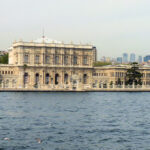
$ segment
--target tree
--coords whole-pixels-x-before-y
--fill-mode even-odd
[[[8,64],[8,54],[4,54],[3,56],[0,56],[0,64]]]
[[[133,84],[138,85],[142,85],[141,76],[142,78],[142,73],[139,72],[139,68],[138,63],[135,62],[131,64],[131,68],[127,70],[126,76],[125,79],[126,85],[132,85]]]
[[[103,66],[112,65],[111,62],[104,62],[98,61],[93,64],[94,67],[98,67]]]
[[[24,64],[23,68],[24,70],[28,67],[27,64]]]

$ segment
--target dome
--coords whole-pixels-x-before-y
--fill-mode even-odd
[[[40,38],[36,40],[33,41],[36,43],[50,43],[61,44],[63,42],[55,40],[47,38],[48,37],[43,37],[41,38]]]
[[[9,51],[13,49],[13,47],[9,47],[8,49],[7,47],[7,51]]]

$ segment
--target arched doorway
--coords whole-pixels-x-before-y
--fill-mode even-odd
[[[39,82],[39,73],[36,73],[35,76],[35,85],[38,86]]]
[[[64,76],[64,83],[67,84],[68,84],[68,76],[67,72]]]
[[[47,73],[45,79],[45,84],[49,84],[49,76],[50,78],[49,73]]]
[[[84,74],[83,77],[83,84],[87,84],[87,74]]]
[[[28,73],[25,73],[24,76],[24,84],[26,85],[28,82]]]
[[[99,84],[99,88],[102,88],[102,81],[100,81]]]
[[[59,83],[59,74],[55,74],[55,85],[58,85]]]
[[[103,88],[107,88],[107,81],[104,81],[103,86]]]

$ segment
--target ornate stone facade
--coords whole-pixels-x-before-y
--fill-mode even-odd
[[[94,67],[93,68],[93,64],[96,60],[97,56],[96,47],[91,45],[86,45],[66,44],[56,41],[49,41],[45,38],[42,38],[41,40],[33,42],[21,42],[23,41],[13,43],[12,49],[9,52],[9,65],[0,65],[0,89],[19,89],[36,90],[36,89],[53,91],[54,90],[78,90],[80,91],[85,90],[89,90],[105,88],[111,88],[116,86],[119,78],[123,86],[124,84],[126,70],[129,67],[121,66]],[[150,85],[150,68],[142,68],[140,69],[143,74],[143,78],[142,80],[144,85]]]
[[[83,85],[87,85],[91,84],[93,63],[96,61],[96,48],[91,45],[86,45],[66,44],[59,42],[55,41],[47,42],[44,37],[41,42],[21,42],[23,41],[13,43],[13,48],[9,52],[9,65],[1,66],[0,70],[1,74],[1,88],[27,88],[54,89],[82,89]],[[15,76],[7,73],[10,72],[11,68],[14,70]],[[15,87],[12,83],[15,79]]]

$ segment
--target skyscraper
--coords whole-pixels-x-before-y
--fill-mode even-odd
[[[141,64],[143,60],[142,61],[142,56],[139,56],[138,59],[138,63]]]
[[[123,53],[123,58],[122,62],[124,63],[128,63],[128,54],[127,53]]]
[[[130,62],[135,62],[135,55],[136,54],[132,53],[130,55]]]
[[[146,62],[150,61],[150,55],[146,55],[144,58],[144,62]]]
[[[117,63],[123,64],[122,63],[122,57],[117,57]]]

